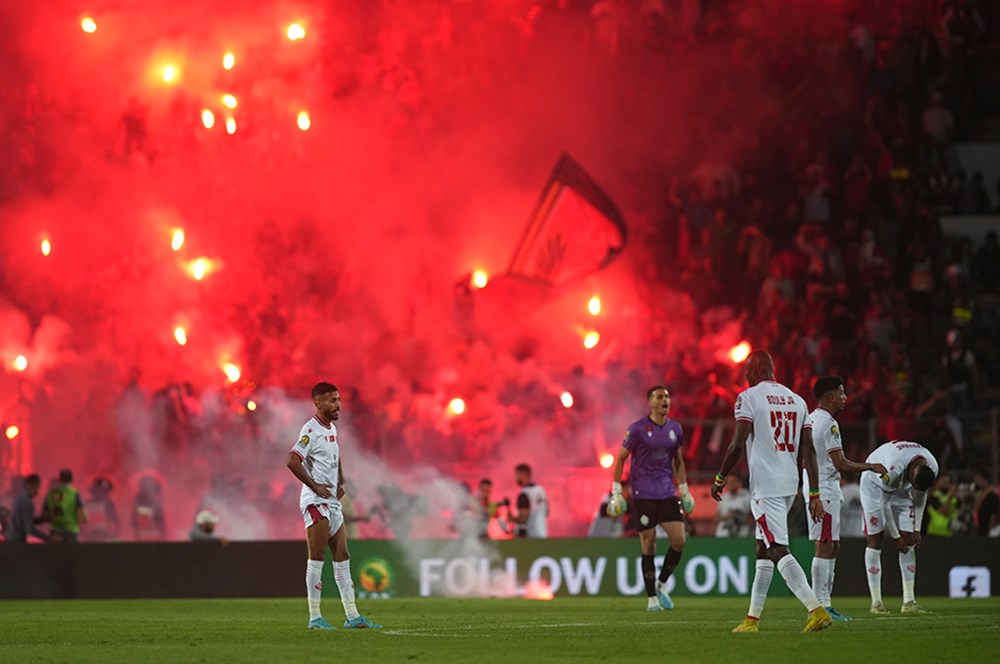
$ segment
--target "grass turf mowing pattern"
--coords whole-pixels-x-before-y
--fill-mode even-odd
[[[834,602],[837,608],[856,619],[814,634],[802,634],[807,614],[794,599],[778,598],[767,601],[759,635],[737,635],[729,632],[745,616],[746,599],[679,598],[675,611],[645,612],[645,598],[558,598],[549,602],[514,599],[431,599],[360,601],[360,608],[386,630],[307,631],[306,600],[132,600],[0,601],[0,649],[4,661],[101,662],[304,661],[379,662],[517,662],[523,664],[545,661],[769,662],[892,661],[918,662],[995,661],[1000,657],[1000,598],[985,600],[920,599],[932,615],[900,616],[898,598],[889,598],[890,617],[868,615],[868,599],[850,598]],[[324,599],[325,616],[337,627],[343,625],[342,607],[335,596]]]

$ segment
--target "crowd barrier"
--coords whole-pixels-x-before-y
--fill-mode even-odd
[[[304,542],[234,542],[224,545],[217,542],[30,545],[0,544],[0,599],[97,598],[187,598],[302,597],[306,550]],[[434,596],[503,597],[550,591],[556,596],[638,596],[643,594],[638,539],[554,539],[487,542],[450,540],[374,540],[350,542],[353,575],[359,597],[391,599]],[[917,596],[983,596],[1000,594],[1000,538],[926,538],[918,553]],[[754,542],[750,539],[693,538],[688,541],[682,561],[673,576],[671,593],[676,596],[747,596],[754,573]],[[867,596],[863,539],[844,539],[838,560],[835,595],[840,596]],[[883,549],[883,591],[888,598],[902,594],[895,550]],[[809,575],[813,545],[805,538],[794,538],[791,550]],[[786,585],[775,579],[770,596],[789,595]],[[326,587],[335,588],[330,564],[324,567]],[[662,555],[668,544],[662,539],[657,546]]]

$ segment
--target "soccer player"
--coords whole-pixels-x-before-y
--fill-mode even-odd
[[[915,600],[914,588],[916,568],[915,549],[921,542],[920,529],[928,492],[939,471],[938,463],[929,450],[915,442],[905,441],[891,441],[880,446],[868,456],[867,462],[881,464],[889,470],[881,479],[870,473],[864,473],[860,483],[860,489],[867,547],[865,551],[865,565],[872,602],[871,613],[878,615],[888,614],[881,595],[881,549],[884,530],[888,531],[898,550],[903,592],[903,604],[900,612],[913,614],[928,613]]]
[[[809,416],[817,459],[818,486],[825,514],[820,522],[811,522],[809,526],[809,537],[816,545],[812,565],[812,587],[820,602],[834,621],[851,621],[850,617],[843,614],[831,606],[831,596],[840,541],[841,508],[843,503],[840,478],[840,472],[858,473],[870,470],[881,477],[887,471],[880,463],[858,463],[847,459],[844,454],[838,423],[834,416],[845,408],[847,400],[843,378],[829,375],[818,378],[812,390],[819,404]],[[807,473],[803,472],[802,492],[807,501],[811,488],[816,484],[810,483]]]
[[[608,508],[609,516],[620,516],[626,503],[621,491],[624,462],[632,455],[630,478],[632,489],[632,522],[639,535],[641,550],[641,564],[647,597],[647,611],[669,610],[674,606],[665,586],[680,560],[685,546],[685,532],[681,506],[689,515],[696,504],[688,489],[683,454],[683,430],[679,423],[668,418],[672,397],[665,387],[657,385],[648,389],[646,393],[649,415],[629,425],[613,466],[612,498]],[[670,547],[664,557],[659,576],[655,572],[656,525],[661,526],[667,534]]]
[[[736,429],[711,489],[714,500],[719,501],[728,475],[746,449],[750,474],[751,510],[756,523],[756,569],[751,591],[750,607],[746,619],[734,629],[734,633],[758,633],[759,621],[775,566],[793,593],[807,608],[810,614],[803,632],[819,631],[830,626],[833,621],[810,587],[804,571],[788,550],[788,514],[799,485],[799,456],[804,464],[811,486],[817,486],[817,468],[806,404],[800,396],[775,381],[773,360],[767,351],[755,350],[748,357],[743,368],[750,387],[738,395],[735,404]],[[822,520],[824,513],[818,489],[809,492],[809,511],[814,521]]]
[[[315,415],[301,428],[299,438],[289,453],[286,465],[303,485],[300,496],[300,508],[304,519],[309,557],[306,570],[307,595],[310,615],[308,629],[331,630],[336,629],[323,618],[320,609],[324,560],[327,546],[331,549],[333,556],[333,573],[346,615],[344,628],[382,628],[358,613],[356,606],[342,510],[339,500],[344,494],[344,478],[335,423],[339,418],[341,403],[339,392],[335,386],[327,382],[320,382],[313,387],[312,396],[316,409]]]

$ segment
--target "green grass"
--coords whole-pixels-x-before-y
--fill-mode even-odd
[[[0,601],[0,652],[5,662],[120,662],[290,662],[510,662],[526,664],[543,661],[750,662],[986,662],[1000,659],[1000,598],[985,600],[920,599],[933,615],[900,616],[896,597],[886,602],[894,614],[879,618],[867,614],[867,599],[847,597],[834,605],[857,619],[814,634],[801,634],[805,612],[794,599],[769,599],[758,635],[734,635],[729,632],[745,615],[745,599],[680,598],[674,612],[646,613],[644,599],[558,598],[550,602],[515,599],[457,599],[361,600],[359,609],[387,628],[380,631],[307,632],[305,600],[134,600]],[[342,624],[342,608],[336,598],[324,598],[325,615],[335,624]]]

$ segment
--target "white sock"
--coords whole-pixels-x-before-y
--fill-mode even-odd
[[[321,617],[320,607],[321,603],[322,579],[323,561],[307,559],[306,577],[307,595],[309,610],[310,621],[315,619]]]
[[[762,612],[768,591],[773,575],[774,565],[769,559],[756,559],[755,574],[751,590],[751,599],[748,617],[759,619]]]
[[[827,570],[828,574],[826,587],[824,591],[824,595],[826,600],[826,606],[829,607],[832,603],[832,590],[834,585],[836,558],[828,559],[827,566]]]
[[[868,582],[872,604],[882,602],[881,585],[881,550],[866,547],[865,552],[865,563]]]
[[[821,605],[825,607],[830,606],[830,588],[829,583],[831,560],[814,556],[811,567],[812,587],[815,594]]]
[[[905,553],[899,553],[899,564],[902,578],[903,600],[904,603],[915,601],[915,593],[914,589],[916,569],[915,551],[912,547]]]
[[[791,554],[787,554],[777,562],[777,568],[789,588],[810,613],[821,606],[809,584],[803,569]]]
[[[344,561],[334,562],[333,565],[334,578],[338,587],[347,620],[352,620],[358,617],[359,613],[356,608],[355,602],[354,585],[351,576],[349,559]]]

